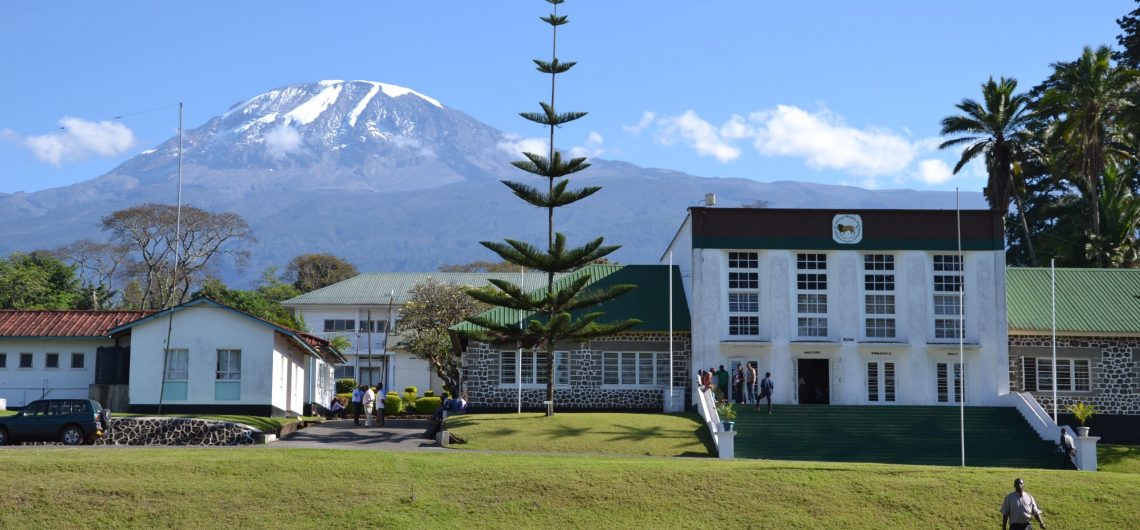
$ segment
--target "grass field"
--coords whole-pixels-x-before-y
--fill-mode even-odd
[[[14,415],[18,412],[16,411],[7,410],[4,410],[0,411],[0,416],[7,416]]]
[[[522,414],[495,414],[461,415],[448,419],[448,429],[469,442],[454,448],[506,451],[574,453],[594,453],[616,455],[668,456],[710,456],[712,446],[706,430],[695,414],[565,413],[546,418],[540,412]]]
[[[1098,459],[1098,469],[1101,471],[1111,472],[1140,474],[1140,446],[1132,445],[1098,445],[1097,451]]]
[[[1081,474],[1056,471],[763,461],[721,461],[712,459],[510,455],[462,452],[437,453],[275,449],[270,447],[206,449],[109,448],[9,448],[0,450],[0,528],[122,527],[145,528],[297,527],[306,528],[386,527],[405,528],[661,527],[870,528],[997,528],[999,503],[1019,475],[1042,506],[1049,528],[1127,528],[1140,519],[1140,475],[1120,473]]]

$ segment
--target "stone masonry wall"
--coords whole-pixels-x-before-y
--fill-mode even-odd
[[[656,343],[668,346],[668,333],[625,333],[616,336],[604,337],[582,343],[573,348],[559,347],[558,351],[569,351],[569,385],[555,385],[555,404],[558,409],[596,409],[663,410],[664,389],[632,389],[602,387],[602,351],[591,350],[591,343],[611,341]],[[472,341],[463,355],[464,375],[464,386],[468,394],[469,406],[475,409],[514,409],[518,402],[518,389],[516,385],[504,386],[500,384],[500,354],[506,347]],[[680,389],[684,401],[690,385],[691,344],[689,334],[674,333],[674,360],[672,370],[674,389]],[[540,387],[523,386],[522,399],[524,408],[533,409],[542,408],[546,395],[545,384]]]
[[[1140,337],[1058,337],[1057,339],[1057,348],[1096,348],[1101,350],[1100,355],[1090,362],[1090,392],[1058,392],[1058,406],[1063,410],[1069,405],[1082,402],[1094,405],[1100,414],[1140,415],[1140,375],[1134,352],[1140,349]],[[1009,335],[1009,346],[1052,348],[1052,336],[1031,336]],[[1018,391],[1023,387],[1021,357],[1011,354],[1009,361],[1011,391]],[[1052,410],[1052,391],[1031,392],[1045,410]]]
[[[96,441],[96,445],[135,445],[224,446],[247,445],[255,443],[255,436],[261,432],[244,425],[220,421],[180,418],[111,418],[111,431],[100,440]]]

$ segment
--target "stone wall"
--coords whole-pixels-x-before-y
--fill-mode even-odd
[[[1090,362],[1090,392],[1069,392],[1059,391],[1057,395],[1059,408],[1063,410],[1069,405],[1082,402],[1094,405],[1099,414],[1114,415],[1140,415],[1140,375],[1133,351],[1140,349],[1140,337],[1058,336],[1057,340],[1058,358],[1069,358],[1074,357],[1061,350],[1094,350]],[[1051,357],[1052,337],[1047,335],[1011,335],[1009,339],[1010,352],[1009,363],[1011,391],[1019,391],[1022,387],[1022,369],[1021,358],[1025,356]],[[1053,391],[1031,392],[1045,410],[1052,410]],[[1045,348],[1028,356],[1023,348]]]
[[[602,352],[607,351],[668,351],[668,333],[624,333],[616,336],[603,337],[575,345],[559,345],[556,350],[569,352],[569,385],[555,385],[555,407],[561,409],[606,410],[663,410],[664,389],[650,388],[615,388],[602,386]],[[512,409],[517,408],[519,392],[515,384],[502,385],[500,381],[500,353],[514,348],[472,341],[463,355],[464,387],[468,394],[469,405],[473,410]],[[680,390],[682,402],[687,404],[691,366],[691,345],[689,333],[675,333],[674,339],[672,375],[674,388]],[[546,396],[545,386],[526,385],[522,391],[523,407],[530,410],[543,409]],[[618,344],[625,346],[620,350],[613,347]]]
[[[220,421],[180,418],[112,418],[110,431],[101,439],[96,441],[96,445],[166,445],[189,446],[229,446],[254,444],[259,431],[244,425]]]

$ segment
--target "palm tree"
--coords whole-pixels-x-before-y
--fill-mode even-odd
[[[1015,181],[1014,164],[1020,156],[1027,141],[1026,129],[1033,116],[1029,110],[1030,98],[1024,94],[1016,94],[1017,80],[1002,77],[997,83],[992,77],[982,84],[983,103],[967,98],[955,106],[965,114],[944,117],[942,121],[941,135],[962,135],[939,144],[940,150],[968,143],[953,170],[955,175],[970,161],[983,154],[989,177],[984,192],[991,209],[1001,212],[1003,217],[1008,214],[1011,197],[1015,198],[1031,264],[1037,263],[1028,225],[1018,191],[1020,186]]]
[[[1073,182],[1084,194],[1090,211],[1091,241],[1096,247],[1103,244],[1101,217],[1102,178],[1107,159],[1115,156],[1114,146],[1122,133],[1116,120],[1130,109],[1129,91],[1137,80],[1137,71],[1114,67],[1111,60],[1112,51],[1107,47],[1103,46],[1095,50],[1085,47],[1081,57],[1074,62],[1053,64],[1054,72],[1045,83],[1047,89],[1041,99],[1039,112],[1057,118],[1057,126],[1054,131],[1064,145],[1075,153],[1073,172],[1077,175]],[[1093,248],[1091,253],[1095,256],[1097,266],[1103,266],[1106,254],[1102,248]]]
[[[1137,229],[1140,224],[1140,202],[1133,193],[1131,185],[1135,177],[1135,167],[1110,162],[1105,169],[1103,177],[1103,188],[1100,198],[1100,204],[1104,226],[1102,232],[1103,241],[1094,241],[1086,248],[1090,252],[1099,252],[1104,255],[1100,258],[1112,267],[1133,267],[1140,259]]]

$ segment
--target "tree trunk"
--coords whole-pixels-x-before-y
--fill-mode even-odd
[[[546,416],[553,416],[554,387],[555,367],[555,361],[554,346],[553,341],[549,341],[547,347],[547,353],[548,366],[547,375],[548,379],[547,384],[547,400],[551,403],[546,406]]]
[[[1020,222],[1022,226],[1024,240],[1029,256],[1029,266],[1037,266],[1037,260],[1029,228],[1027,222],[1023,205],[1019,193],[1014,189],[1012,194],[1018,210]]]

